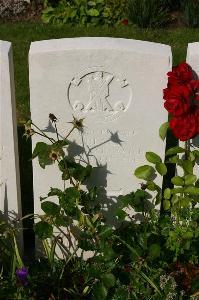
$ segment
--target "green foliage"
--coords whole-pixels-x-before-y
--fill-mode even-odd
[[[126,7],[124,0],[119,0],[115,1],[111,0],[94,0],[90,1],[84,0],[73,0],[69,2],[65,0],[60,0],[56,5],[52,6],[47,4],[47,6],[43,12],[42,18],[45,23],[60,24],[70,23],[71,24],[86,24],[101,25],[106,24],[110,25],[111,24],[115,24],[121,20],[124,16]]]
[[[161,163],[162,162],[162,158],[161,160],[160,156],[153,152],[146,152],[146,159],[150,162],[156,164],[157,163]]]
[[[35,232],[38,237],[43,240],[44,239],[51,238],[53,234],[53,228],[49,223],[44,221],[39,221],[41,222],[36,223],[34,227]]]
[[[183,0],[165,0],[164,3],[167,8],[171,11],[173,11],[177,10],[181,8],[181,3],[182,5]]]
[[[154,168],[148,165],[144,165],[142,166],[137,168],[134,173],[136,177],[140,178],[138,179],[143,179],[147,181],[147,180],[151,180],[151,179],[153,176],[155,171]]]
[[[129,0],[129,18],[132,23],[142,28],[154,28],[163,27],[168,21],[168,12],[164,0]]]
[[[165,140],[168,128],[169,128],[169,122],[166,122],[162,124],[159,129],[159,135],[162,140]]]
[[[39,299],[53,298],[58,299],[98,299],[103,300],[143,299],[166,300],[169,294],[174,299],[186,300],[192,294],[198,292],[195,276],[189,278],[191,287],[185,288],[182,284],[184,279],[178,276],[177,266],[195,268],[194,264],[198,264],[199,222],[197,203],[199,196],[199,182],[194,174],[194,168],[199,156],[199,152],[195,150],[191,151],[188,147],[175,147],[168,150],[165,164],[159,155],[151,151],[146,153],[146,158],[149,164],[138,167],[134,172],[141,182],[141,188],[126,195],[119,196],[117,200],[117,208],[114,214],[116,226],[112,226],[107,220],[103,205],[107,200],[103,192],[95,186],[87,188],[87,184],[93,168],[89,165],[83,165],[74,158],[69,157],[66,149],[71,142],[64,140],[60,141],[46,135],[33,122],[28,122],[28,128],[36,132],[35,128],[48,143],[42,142],[37,143],[33,153],[33,158],[38,158],[41,167],[48,167],[47,158],[57,166],[62,175],[63,189],[52,187],[47,195],[40,198],[41,202],[42,214],[33,217],[37,218],[34,227],[37,238],[41,240],[45,253],[44,257],[35,260],[29,268],[28,287],[19,286],[13,265],[11,275],[6,277],[3,269],[3,279],[0,283],[0,297],[23,299],[30,299],[33,295]],[[167,168],[175,162],[180,173],[172,178],[170,184],[163,189],[156,182],[156,177],[167,175]],[[16,241],[14,237],[12,241],[14,266],[23,266],[18,250]],[[68,135],[74,130],[80,130],[76,119]],[[55,125],[55,137],[60,136]],[[161,204],[163,213],[159,214],[159,204]],[[183,286],[184,292],[184,297],[180,293]],[[63,259],[59,258],[58,253],[61,253]],[[8,262],[11,257],[8,250]],[[81,130],[84,124],[82,119]],[[89,252],[89,258],[85,259]]]
[[[184,15],[186,22],[189,27],[199,27],[199,0],[184,0],[182,6]]]

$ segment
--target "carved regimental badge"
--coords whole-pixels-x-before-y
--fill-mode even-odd
[[[87,69],[81,72],[72,79],[68,87],[68,100],[72,108],[78,115],[85,116],[87,115],[96,117],[97,116],[96,120],[101,121],[110,121],[115,119],[120,116],[127,111],[131,102],[132,95],[132,91],[129,83],[127,79],[118,77],[115,75],[106,71],[101,67],[95,67]]]

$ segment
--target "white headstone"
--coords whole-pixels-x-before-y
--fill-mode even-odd
[[[14,75],[12,54],[11,43],[2,41],[0,41],[0,174],[1,188],[0,209],[7,218],[11,219],[21,217],[21,209],[20,186],[19,164],[18,157],[17,126],[16,119],[16,106],[15,102],[14,79]]]
[[[74,131],[71,136],[72,140],[80,145],[71,151],[78,154],[84,148],[85,153],[79,156],[94,166],[98,166],[94,173],[93,182],[105,188],[108,196],[113,197],[129,192],[136,188],[140,187],[139,182],[133,175],[134,169],[145,162],[145,151],[153,151],[164,157],[165,144],[158,138],[158,130],[161,124],[167,120],[167,114],[163,106],[162,91],[168,82],[166,74],[171,68],[171,50],[169,46],[155,43],[127,39],[105,38],[70,38],[72,39],[51,40],[36,42],[32,42],[29,55],[30,71],[30,96],[31,116],[34,123],[47,132],[52,131],[48,119],[49,113],[53,113],[59,120],[57,125],[61,135],[65,136],[71,127],[72,115],[78,118],[85,118],[83,135],[79,131]],[[44,171],[39,165],[37,160],[33,160],[35,212],[40,213],[40,204],[39,197],[46,195],[50,187],[62,187],[61,177],[55,166],[48,166]],[[33,136],[33,148],[40,138]]]
[[[188,44],[187,55],[187,60],[186,58],[187,63],[191,66],[193,70],[196,74],[198,77],[199,75],[199,42],[194,42],[196,43],[190,43]]]
[[[194,42],[196,43],[190,43],[188,44],[187,53],[187,58],[186,60],[188,64],[192,67],[194,73],[194,77],[197,79],[199,79],[199,42]],[[199,146],[199,135],[192,140],[191,146],[192,145],[198,148]],[[198,164],[195,168],[195,173],[198,177],[199,175],[199,171]]]

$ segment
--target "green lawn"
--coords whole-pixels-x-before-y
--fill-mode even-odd
[[[185,60],[187,44],[191,42],[195,42],[199,40],[199,29],[178,29],[174,30],[169,29],[165,30],[165,29],[154,30],[140,29],[130,26],[124,26],[111,28],[103,27],[73,27],[66,25],[60,26],[50,25],[46,25],[38,23],[20,23],[10,24],[0,24],[0,39],[13,42],[14,54],[15,76],[17,105],[18,123],[29,117],[29,101],[28,78],[28,52],[31,41],[47,39],[72,37],[89,36],[99,36],[118,37],[136,39],[168,44],[172,46],[173,54],[173,63],[176,64],[181,61]]]

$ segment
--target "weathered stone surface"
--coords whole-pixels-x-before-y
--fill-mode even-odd
[[[133,175],[134,169],[145,162],[145,151],[151,151],[158,152],[163,158],[165,145],[158,137],[158,130],[160,125],[167,120],[167,112],[163,109],[162,90],[167,85],[167,78],[166,73],[171,69],[171,50],[169,46],[160,44],[134,40],[107,38],[74,38],[70,39],[53,40],[36,42],[31,44],[29,57],[30,69],[30,100],[32,120],[43,130],[53,136],[52,127],[48,120],[49,113],[53,113],[58,119],[57,127],[64,137],[72,126],[68,122],[72,120],[72,115],[78,118],[85,118],[84,122],[85,126],[83,134],[77,131],[72,133],[71,139],[80,146],[69,147],[69,152],[76,153],[76,159],[88,162],[96,167],[93,178],[93,183],[103,186],[110,197],[114,197],[131,191],[139,186],[139,181]],[[40,212],[39,196],[45,196],[50,187],[59,187],[63,185],[59,173],[54,165],[48,167],[44,170],[39,167],[38,160],[33,160],[35,212]],[[40,138],[33,136],[33,148]]]
[[[187,62],[192,68],[194,72],[194,75],[196,79],[199,79],[199,42],[194,42],[196,43],[189,43],[188,45],[187,52],[187,56],[186,60]],[[196,147],[196,150],[199,146],[199,135],[192,140],[191,145],[192,150],[193,150],[192,146]],[[197,176],[199,176],[199,169],[198,165],[196,165],[195,170]],[[183,145],[182,141],[181,144]]]
[[[19,169],[18,152],[17,131],[16,116],[15,97],[14,84],[14,72],[13,67],[12,54],[11,43],[2,41],[0,41],[0,174],[1,188],[0,209],[3,213],[5,217],[7,217],[11,219],[17,217],[17,218],[21,216],[20,181]]]
[[[196,76],[199,76],[199,42],[194,42],[196,43],[190,43],[188,44],[187,55],[187,60],[186,58],[187,63],[191,66],[194,71]]]

